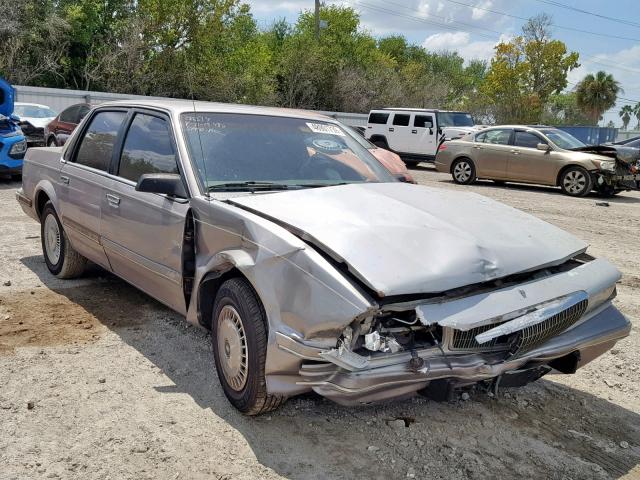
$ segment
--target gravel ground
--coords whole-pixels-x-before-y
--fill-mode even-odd
[[[62,478],[67,479],[139,479],[376,478],[481,479],[504,478],[577,479],[640,478],[640,374],[639,370],[640,274],[640,193],[624,193],[600,207],[598,198],[569,199],[554,189],[525,186],[500,187],[488,181],[469,187],[454,186],[448,177],[423,166],[412,171],[419,182],[438,188],[471,190],[504,202],[560,226],[591,243],[590,253],[611,259],[625,274],[618,287],[617,305],[634,323],[632,334],[609,352],[573,376],[551,376],[519,390],[502,390],[496,398],[478,391],[449,404],[435,403],[421,397],[363,408],[344,408],[313,395],[292,399],[276,412],[256,418],[245,418],[228,405],[216,378],[208,335],[150,298],[98,268],[79,280],[61,281],[49,276],[41,254],[38,225],[24,215],[13,198],[19,185],[0,179],[0,380],[0,479]]]

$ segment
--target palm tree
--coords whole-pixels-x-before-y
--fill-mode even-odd
[[[638,123],[636,127],[637,130],[640,130],[640,102],[639,102],[633,107],[632,111],[638,120]]]
[[[578,106],[587,114],[594,124],[597,124],[603,113],[615,105],[617,98],[617,94],[623,91],[619,83],[614,79],[612,75],[600,70],[595,75],[591,74],[586,75],[582,81],[580,81],[576,87],[576,98]]]
[[[626,105],[619,111],[619,115],[622,119],[623,123],[623,130],[627,130],[630,121],[632,116],[636,116],[635,108],[630,105]],[[638,107],[640,103],[635,106]]]

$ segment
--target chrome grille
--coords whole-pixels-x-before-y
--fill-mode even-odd
[[[514,355],[519,355],[527,352],[567,329],[577,321],[585,312],[588,304],[588,300],[584,300],[580,302],[538,324],[528,327],[516,333],[517,337],[510,351]]]
[[[541,322],[505,336],[495,338],[483,344],[479,344],[474,338],[479,334],[496,327],[504,322],[481,326],[467,331],[454,330],[448,348],[453,351],[461,351],[476,352],[509,350],[510,355],[517,356],[527,352],[567,329],[577,321],[585,312],[588,304],[588,300],[583,300],[559,313],[548,318]]]

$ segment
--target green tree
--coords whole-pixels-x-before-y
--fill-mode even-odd
[[[545,124],[558,125],[590,125],[590,118],[578,107],[575,92],[568,92],[566,93],[560,93],[551,95],[548,100],[543,113],[541,121]]]
[[[587,114],[590,119],[592,124],[597,124],[601,118],[603,113],[614,106],[616,102],[618,93],[622,91],[619,82],[616,81],[612,75],[600,70],[595,75],[591,74],[586,75],[582,81],[580,81],[576,87],[576,97],[578,106]]]
[[[574,52],[568,53],[565,43],[550,38],[550,17],[543,15],[530,19],[523,29],[523,35],[516,37],[510,42],[497,45],[495,54],[481,89],[483,94],[496,106],[496,118],[497,122],[522,123],[535,123],[540,121],[546,103],[552,94],[561,92],[567,85],[567,73],[578,66],[578,53]]]
[[[636,128],[636,129],[640,130],[640,102],[639,102],[633,107],[633,111],[638,121]]]
[[[623,122],[623,130],[627,130],[631,119],[635,114],[634,109],[631,105],[624,105],[619,112],[619,116],[620,116]]]

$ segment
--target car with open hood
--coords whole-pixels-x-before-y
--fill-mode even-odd
[[[630,322],[612,305],[620,272],[607,261],[589,256],[586,243],[548,223],[477,194],[425,187],[397,181],[339,122],[322,115],[294,110],[183,101],[133,100],[101,105],[90,112],[63,148],[30,148],[25,163],[23,186],[16,195],[24,211],[40,223],[44,259],[50,273],[64,279],[81,275],[88,259],[119,276],[211,332],[213,359],[224,394],[241,411],[252,416],[275,408],[289,397],[312,391],[343,404],[355,405],[422,393],[446,399],[456,390],[480,383],[487,388],[524,385],[550,372],[569,374],[601,355],[630,332]]]
[[[441,143],[434,165],[439,172],[450,173],[457,184],[471,184],[477,179],[489,179],[501,182],[509,181],[554,186],[559,186],[565,194],[572,196],[584,196],[595,190],[606,197],[624,190],[637,189],[640,183],[640,150],[614,145],[588,146],[568,133],[553,127],[537,126],[507,125],[488,128],[469,134],[460,139]]]
[[[16,102],[14,108],[14,113],[19,119],[19,124],[28,141],[29,146],[41,146],[45,144],[44,129],[58,114],[49,107],[41,104],[21,102]]]
[[[18,123],[19,119],[14,113],[14,109],[15,89],[7,82],[0,77],[0,176],[8,175],[19,178],[22,171],[23,158],[27,149],[27,143],[22,131]]]

